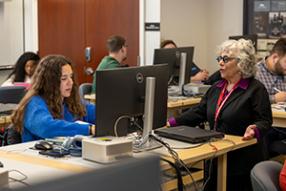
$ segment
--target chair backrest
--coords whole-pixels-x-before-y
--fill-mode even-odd
[[[84,95],[87,94],[91,94],[92,88],[92,83],[82,83],[79,87],[79,93],[81,100],[85,101],[84,100]]]
[[[4,132],[1,132],[0,135],[0,141],[1,145],[0,146],[4,146],[8,145],[17,144],[22,142],[21,134],[16,130],[13,124],[10,124],[9,126],[5,128]]]
[[[270,191],[268,190],[274,191],[278,191],[280,190],[279,185],[279,175],[283,165],[275,161],[264,161],[255,165],[251,171],[251,180],[253,191]]]
[[[14,104],[18,104],[20,101],[24,96],[26,92],[26,88],[22,86],[9,86],[5,87],[0,87],[0,103],[6,104],[10,103]]]

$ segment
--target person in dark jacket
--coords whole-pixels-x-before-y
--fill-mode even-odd
[[[193,62],[191,66],[191,70],[190,72],[191,78],[191,82],[200,82],[208,79],[209,75],[209,72],[207,70],[203,69],[203,70],[201,69]],[[161,42],[160,47],[161,48],[177,48],[177,47],[176,43],[172,40],[165,40]]]
[[[266,89],[263,84],[254,78],[256,72],[255,51],[251,42],[243,39],[238,40],[229,40],[222,43],[219,49],[219,53],[217,58],[220,68],[220,72],[222,79],[214,84],[206,93],[198,106],[192,108],[178,117],[169,119],[170,126],[183,125],[196,126],[203,122],[208,122],[211,130],[212,129],[228,134],[240,136],[245,140],[256,138],[259,142],[271,126],[272,122],[272,115],[269,97]],[[251,190],[250,177],[250,171],[255,164],[263,159],[263,152],[260,144],[256,144],[248,147],[229,152],[227,159],[227,190],[231,191],[240,190],[238,191]],[[216,190],[216,167],[217,163],[215,159],[210,167],[210,162],[206,162],[205,169],[205,179],[210,178],[206,185],[205,190]]]

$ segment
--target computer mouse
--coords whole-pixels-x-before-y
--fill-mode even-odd
[[[35,149],[40,150],[52,150],[53,149],[53,145],[50,143],[46,141],[40,141],[38,142],[34,145]]]

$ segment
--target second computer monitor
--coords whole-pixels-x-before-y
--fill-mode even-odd
[[[168,66],[164,65],[122,68],[110,70],[105,70],[97,71],[96,76],[97,87],[96,98],[96,136],[115,135],[115,130],[119,136],[125,135],[129,132],[131,126],[135,127],[142,126],[142,116],[144,112],[146,77],[155,77],[156,81],[155,86],[155,93],[153,123],[153,128],[157,128],[165,126],[167,117],[167,108]],[[135,121],[130,123],[130,120],[125,116],[134,117]],[[116,129],[115,124],[117,120]]]
[[[155,49],[154,54],[154,62],[153,60],[154,65],[167,63],[169,67],[169,85],[178,85],[179,83],[180,67],[182,59],[182,53],[186,53],[186,63],[184,71],[184,80],[183,78],[184,84],[185,84],[190,82],[190,73],[193,57],[194,47],[182,47],[178,48],[171,48]]]

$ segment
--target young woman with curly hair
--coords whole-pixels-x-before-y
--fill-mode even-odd
[[[50,55],[43,58],[37,67],[33,77],[33,83],[30,89],[20,103],[17,109],[12,116],[12,121],[16,128],[22,135],[22,140],[23,142],[59,136],[73,136],[79,134],[84,135],[95,134],[95,125],[91,125],[95,123],[95,106],[91,104],[82,105],[78,93],[78,87],[74,78],[73,67],[71,61],[65,57],[60,55]],[[88,122],[87,124],[78,123],[77,120]]]

